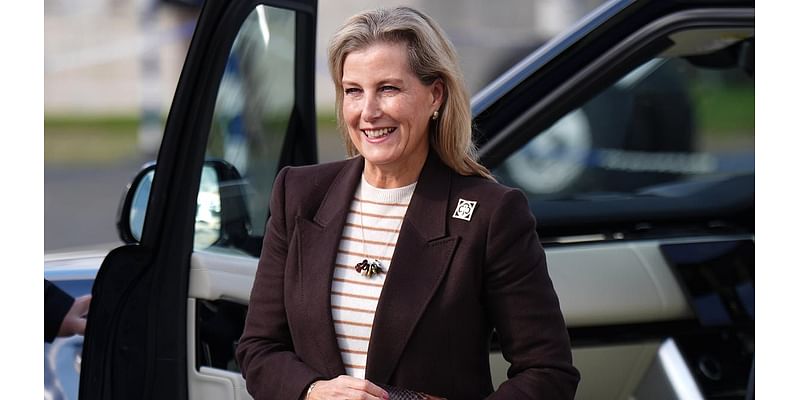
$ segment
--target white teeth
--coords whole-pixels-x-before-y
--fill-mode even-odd
[[[383,129],[367,130],[362,130],[362,132],[364,132],[367,137],[372,138],[379,138],[388,134],[395,130],[393,129],[395,128],[381,128]]]

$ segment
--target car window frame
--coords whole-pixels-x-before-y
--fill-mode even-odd
[[[188,82],[177,88],[165,127],[152,184],[151,194],[140,243],[146,246],[155,246],[160,238],[149,231],[161,231],[160,221],[164,221],[162,197],[158,193],[171,192],[169,188],[173,181],[163,182],[165,173],[159,174],[159,169],[172,168],[180,169],[189,168],[191,180],[187,188],[191,195],[185,199],[185,210],[191,210],[193,221],[202,167],[220,85],[231,48],[242,24],[256,6],[261,5],[297,10],[296,36],[297,42],[315,48],[317,35],[310,35],[302,29],[311,23],[306,16],[316,16],[316,7],[306,3],[281,0],[249,0],[228,8],[216,24],[225,30],[204,33],[210,37],[193,37],[180,79],[208,83],[201,85],[202,93],[198,94]],[[317,163],[316,128],[316,112],[314,95],[315,77],[313,60],[309,61],[303,46],[297,45],[295,51],[295,76],[307,79],[296,78],[295,104],[283,143],[276,171],[287,165],[301,165]],[[194,150],[193,162],[189,166],[177,165],[169,157],[174,154]],[[193,47],[200,47],[196,42],[208,45],[202,50],[192,51]],[[185,110],[188,104],[200,103],[191,111]],[[180,132],[201,132],[193,135],[180,135]],[[176,121],[178,115],[184,115],[185,121]],[[204,64],[203,60],[213,60],[213,64]],[[174,143],[182,138],[189,143]],[[183,122],[187,127],[174,126]],[[195,96],[201,99],[185,98]]]
[[[746,27],[754,27],[755,9],[729,8],[731,9],[701,9],[680,11],[655,20],[636,31],[592,61],[576,73],[569,76],[544,96],[533,101],[524,112],[515,117],[502,128],[492,133],[486,142],[480,146],[478,153],[482,163],[491,169],[499,165],[507,158],[560,118],[618,80],[633,68],[660,52],[659,40],[674,32],[691,28]]]
[[[497,167],[507,158],[559,119],[614,83],[635,67],[658,54],[664,47],[658,43],[674,32],[694,28],[750,28],[754,26],[754,8],[699,8],[679,11],[658,18],[636,30],[574,73],[567,76],[544,65],[541,72],[532,74],[527,80],[558,80],[553,88],[540,97],[523,100],[518,92],[514,100],[531,102],[525,111],[514,117],[505,116],[509,121],[492,133],[478,151],[481,162],[491,169]],[[537,229],[544,242],[554,242],[569,237],[601,234],[604,239],[643,239],[669,233],[652,228],[658,224],[683,224],[682,230],[701,228],[698,233],[720,228],[730,233],[752,232],[753,220],[753,192],[742,192],[736,188],[740,185],[754,186],[754,175],[725,183],[718,191],[729,194],[720,202],[710,202],[716,195],[708,191],[677,201],[673,199],[645,198],[632,196],[594,201],[587,207],[588,201],[529,200],[538,221]],[[478,119],[494,119],[488,122],[480,120],[476,130],[481,128],[480,122],[496,126],[498,117],[490,107]],[[580,59],[578,55],[570,53],[569,57]]]

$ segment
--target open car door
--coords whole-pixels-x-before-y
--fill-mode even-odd
[[[238,333],[219,322],[238,313],[246,306],[263,234],[272,182],[281,166],[316,163],[314,60],[316,29],[316,0],[246,0],[242,1],[208,0],[202,9],[168,117],[156,164],[145,169],[135,180],[120,211],[120,231],[128,244],[112,251],[106,257],[96,277],[83,351],[80,390],[80,399],[239,399],[248,397],[232,355]]]

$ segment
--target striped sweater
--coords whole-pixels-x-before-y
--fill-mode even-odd
[[[334,326],[338,344],[347,374],[359,378],[365,378],[366,361],[374,316],[385,278],[391,265],[391,261],[401,225],[417,183],[394,189],[380,189],[369,184],[362,175],[361,183],[356,191],[339,244],[331,291],[331,303]],[[378,259],[384,272],[368,277],[364,276],[355,271],[355,265],[365,259],[370,260]]]

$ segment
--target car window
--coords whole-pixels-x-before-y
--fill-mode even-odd
[[[289,128],[289,122],[295,101],[294,73],[295,69],[295,11],[259,5],[244,21],[233,43],[218,91],[211,129],[206,150],[206,159],[221,161],[238,173],[239,179],[222,181],[212,168],[205,168],[198,198],[197,224],[195,230],[195,249],[242,250],[251,254],[255,252],[251,246],[241,241],[226,240],[226,232],[220,232],[220,191],[224,199],[226,187],[238,186],[237,191],[226,191],[242,197],[243,211],[238,213],[248,221],[241,225],[256,244],[263,235],[271,189],[279,164],[281,150]]]
[[[509,157],[493,171],[501,182],[524,190],[532,201],[638,195],[643,197],[664,192],[665,188],[712,180],[720,180],[754,173],[754,92],[753,63],[746,60],[746,52],[739,52],[740,58],[726,56],[730,49],[753,45],[753,39],[716,40],[703,47],[697,39],[709,37],[709,33],[685,32],[670,37],[676,45],[639,65],[581,105],[574,108],[542,132],[528,132],[535,137]],[[672,190],[670,196],[682,197],[681,190]]]

